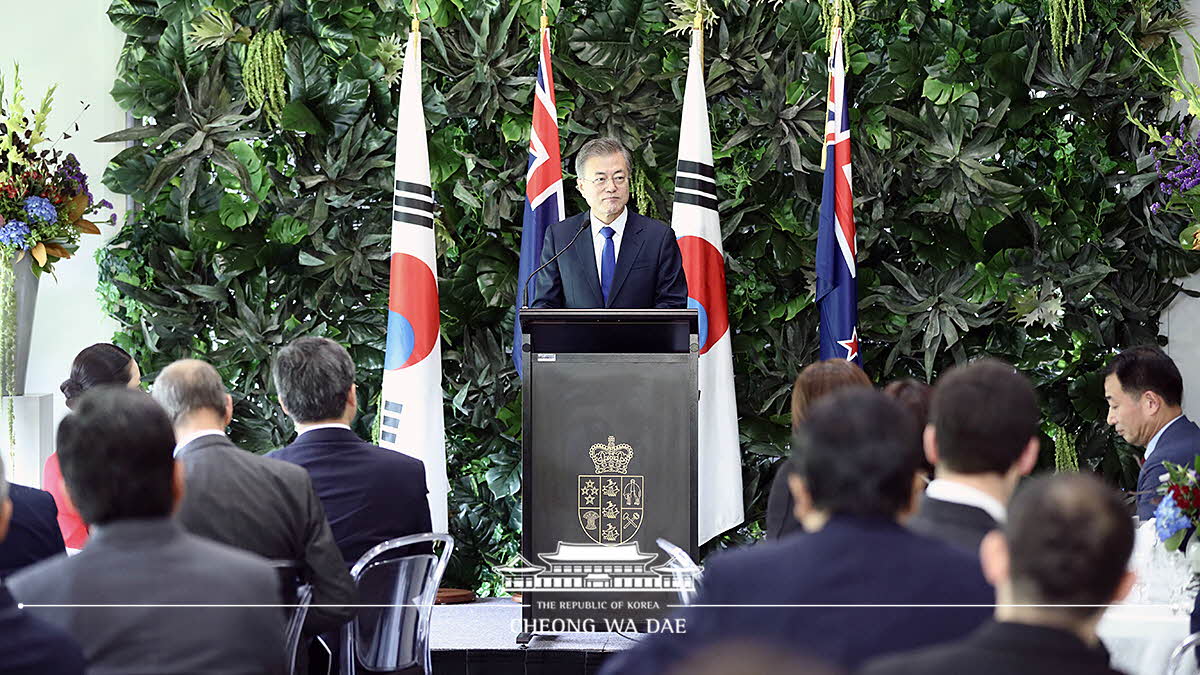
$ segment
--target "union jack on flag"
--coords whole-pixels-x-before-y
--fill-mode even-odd
[[[520,307],[526,304],[526,278],[539,265],[546,228],[561,221],[564,215],[563,181],[549,38],[549,28],[544,26],[540,32],[540,56],[534,95],[525,206],[524,212],[518,277],[517,316],[514,325],[513,361],[519,376],[522,370]]]
[[[820,359],[846,359],[861,366],[857,328],[856,235],[853,213],[853,198],[851,186],[851,161],[848,107],[845,95],[845,68],[842,33],[839,27],[833,31],[831,56],[829,62],[828,112],[825,138],[824,183],[819,222],[816,262],[817,287],[816,298],[819,308]]]

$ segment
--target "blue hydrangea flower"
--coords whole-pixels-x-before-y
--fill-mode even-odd
[[[24,222],[15,220],[11,220],[0,228],[0,245],[27,250],[29,246],[27,239],[30,233],[30,227]]]
[[[27,214],[31,220],[38,221],[45,223],[51,223],[57,220],[57,211],[51,202],[43,197],[33,196],[28,196],[25,201],[25,209]]]
[[[1172,495],[1167,494],[1161,501],[1155,511],[1155,528],[1160,541],[1166,541],[1179,532],[1191,527],[1191,521],[1178,507]]]

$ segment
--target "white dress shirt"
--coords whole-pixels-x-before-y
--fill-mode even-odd
[[[628,219],[628,208],[624,208],[612,223],[606,224],[599,220],[594,213],[590,213],[591,229],[594,246],[597,274],[597,279],[602,279],[602,261],[603,251],[606,239],[600,231],[605,227],[610,227],[616,232],[613,236],[615,258],[619,257],[623,231]]]
[[[327,423],[323,424],[304,425],[298,424],[296,425],[297,437],[313,430],[334,428],[352,431],[351,427],[345,424],[337,423]]]
[[[1174,423],[1183,417],[1182,413],[1164,425],[1152,438],[1147,445],[1144,459],[1148,459],[1155,449],[1160,438],[1167,429]]]
[[[206,429],[191,433],[178,440],[173,454],[177,457],[181,449],[190,443],[202,437],[214,435],[225,436],[224,431],[215,429]]]
[[[926,496],[932,499],[978,508],[985,511],[998,523],[1004,523],[1006,519],[1006,506],[990,495],[973,487],[945,479],[935,479],[929,483],[925,491]]]

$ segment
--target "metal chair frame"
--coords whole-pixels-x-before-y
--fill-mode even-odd
[[[432,609],[439,585],[454,548],[454,538],[447,533],[424,533],[396,538],[379,544],[363,554],[351,569],[350,573],[357,587],[365,572],[380,555],[394,549],[425,543],[441,542],[443,546],[431,573],[426,576],[426,583],[414,607],[404,607],[405,612],[414,609],[418,612],[417,636],[424,672],[428,675],[432,672],[430,649],[430,622]],[[353,675],[357,672],[356,653],[358,622],[357,616],[342,628],[342,675]]]
[[[658,538],[655,543],[669,555],[671,560],[670,569],[677,583],[677,593],[681,604],[686,606],[691,604],[697,593],[696,588],[702,577],[703,569],[694,562],[685,550],[663,538]],[[693,584],[691,590],[686,589],[684,585],[678,582],[685,577],[691,577]]]
[[[1182,640],[1172,652],[1168,660],[1166,671],[1166,675],[1176,675],[1188,654],[1200,644],[1200,632],[1191,634]],[[1198,671],[1194,669],[1190,673],[1194,674]]]

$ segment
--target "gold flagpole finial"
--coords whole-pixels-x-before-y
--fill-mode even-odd
[[[420,30],[419,9],[418,0],[413,0],[412,5],[412,14],[411,31],[419,34]]]
[[[540,27],[542,31],[546,30],[549,24],[548,17],[546,11],[546,0],[541,0],[541,8]]]
[[[697,9],[693,24],[693,30],[698,40],[698,48],[700,60],[699,67],[703,76],[704,33],[703,0],[697,0]]]

